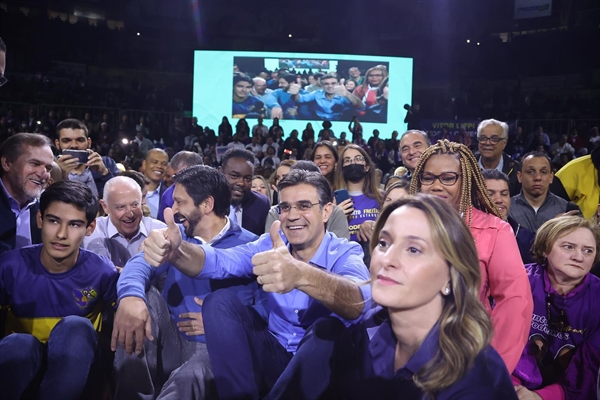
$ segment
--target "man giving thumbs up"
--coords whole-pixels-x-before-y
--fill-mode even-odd
[[[238,296],[228,289],[216,291],[206,298],[203,305],[203,316],[207,345],[220,398],[225,399],[262,397],[267,393],[277,397],[302,393],[308,398],[318,398],[325,391],[331,373],[329,368],[338,356],[331,337],[345,331],[344,327],[356,323],[369,308],[370,290],[369,285],[360,285],[369,279],[368,271],[362,260],[363,254],[359,245],[339,238],[325,230],[325,225],[332,212],[332,194],[330,184],[321,173],[297,170],[289,173],[278,185],[281,201],[279,205],[280,222],[274,223],[269,233],[262,235],[257,241],[225,250],[183,242],[175,249],[170,245],[161,247],[145,246],[146,260],[156,266],[167,257],[170,263],[189,277],[217,279],[256,276],[267,296],[269,316],[266,322],[251,308],[243,305]]]

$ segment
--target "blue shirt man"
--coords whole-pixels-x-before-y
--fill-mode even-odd
[[[320,369],[310,369],[307,375],[303,366],[316,360],[322,365],[329,365],[321,357],[331,357],[331,348],[313,333],[315,325],[323,321],[333,325],[354,325],[370,307],[370,286],[361,284],[369,279],[369,274],[362,260],[363,254],[359,245],[340,239],[325,231],[325,225],[332,212],[331,187],[322,173],[297,170],[291,172],[279,183],[280,203],[280,220],[274,223],[269,234],[265,234],[255,242],[225,250],[190,245],[179,240],[177,230],[170,226],[165,234],[153,233],[145,245],[145,258],[150,264],[158,266],[167,261],[187,275],[199,278],[223,279],[235,276],[258,276],[258,282],[266,293],[269,315],[267,322],[249,308],[244,306],[236,295],[225,290],[215,292],[205,300],[203,309],[207,343],[219,395],[223,398],[256,398],[267,391],[277,391],[308,381],[312,384],[310,398],[320,396],[312,389],[322,387],[327,378]],[[295,380],[295,373],[303,370],[301,381]],[[270,368],[255,368],[254,365],[270,365]],[[281,237],[280,226],[286,238]]]
[[[354,109],[364,109],[364,105],[361,100],[347,91],[344,85],[339,85],[336,77],[332,75],[326,75],[321,78],[321,85],[324,89],[309,93],[300,94],[300,85],[295,84],[291,86],[289,91],[294,101],[301,104],[308,104],[312,112],[320,119],[325,119],[331,121],[339,120],[349,113]]]
[[[117,287],[119,306],[115,319],[114,332],[122,345],[116,349],[115,362],[117,381],[116,399],[140,398],[144,394],[150,394],[159,399],[168,398],[194,398],[193,393],[208,393],[212,379],[212,370],[206,347],[202,317],[204,298],[214,290],[227,287],[247,306],[253,306],[266,319],[264,308],[261,303],[263,297],[254,277],[213,282],[208,279],[194,279],[184,275],[167,262],[159,268],[152,268],[144,259],[144,253],[140,253],[129,260],[124,268]],[[187,243],[224,249],[254,240],[258,237],[228,219],[230,192],[226,177],[215,169],[201,165],[195,165],[179,171],[174,177],[173,208],[166,208],[165,219]],[[144,324],[152,320],[153,332],[145,332],[149,340],[135,342],[140,351],[143,345],[145,357],[128,357],[133,347],[122,335],[128,336],[128,327],[138,322],[136,315],[142,314],[148,317]],[[182,224],[175,225],[173,211],[178,221]],[[161,293],[153,285],[162,287]],[[166,275],[164,283],[159,281]]]

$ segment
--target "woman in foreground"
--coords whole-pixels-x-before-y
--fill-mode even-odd
[[[555,400],[568,399],[596,399],[597,380],[600,364],[600,279],[590,273],[593,264],[599,260],[600,233],[597,225],[578,216],[562,216],[545,222],[539,229],[533,246],[533,252],[537,263],[528,265],[527,269],[534,300],[534,309],[528,343],[513,375],[519,399]]]
[[[353,382],[347,397],[353,398],[392,399],[516,399],[517,397],[505,365],[498,353],[489,345],[492,334],[492,324],[478,297],[481,277],[476,248],[468,229],[456,211],[451,206],[432,196],[417,195],[404,198],[385,207],[376,223],[371,243],[371,280],[373,301],[380,305],[365,316],[357,343],[360,353],[361,377]]]

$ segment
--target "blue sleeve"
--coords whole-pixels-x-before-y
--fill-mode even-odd
[[[371,286],[369,282],[370,276],[369,272],[363,260],[364,255],[361,246],[354,242],[346,242],[348,247],[340,250],[345,252],[346,256],[339,259],[331,270],[331,272],[350,279],[358,284],[363,298],[364,306],[360,316],[355,321],[348,321],[340,317],[344,321],[349,322],[345,325],[352,325],[361,321],[367,311],[371,310]]]
[[[298,98],[297,102],[300,103],[306,103],[310,102],[315,101],[316,92],[317,91],[309,93],[299,95]]]
[[[124,266],[117,284],[117,295],[119,300],[125,297],[137,297],[146,300],[145,293],[151,279],[157,274],[163,273],[168,268],[169,264],[165,264],[159,268],[154,268],[147,263],[144,258],[144,252],[141,252],[130,259]]]
[[[170,207],[172,207],[174,203],[173,196],[173,192],[169,187],[163,194],[160,199],[157,217],[157,219],[165,223],[164,218],[164,212],[165,208]]]
[[[224,279],[236,277],[249,277],[253,276],[253,266],[251,260],[254,255],[260,252],[266,251],[272,248],[272,242],[268,233],[261,236],[257,241],[227,249],[217,249],[206,245],[202,245],[205,255],[205,260],[203,270],[195,279]]]
[[[273,94],[268,94],[268,95],[264,97],[264,103],[267,107],[271,109],[274,108],[281,108],[277,100]]]

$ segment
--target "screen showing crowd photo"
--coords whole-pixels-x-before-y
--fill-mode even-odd
[[[216,125],[224,117],[236,119],[263,119],[266,126],[271,124],[270,120],[278,119],[286,133],[294,129],[302,129],[308,121],[318,125],[326,120],[331,122],[334,130],[344,131],[353,117],[357,117],[364,129],[378,129],[386,137],[394,130],[401,131],[405,129],[403,104],[411,104],[412,78],[412,59],[370,56],[303,54],[196,51],[195,58],[193,116],[197,117],[200,125]]]

